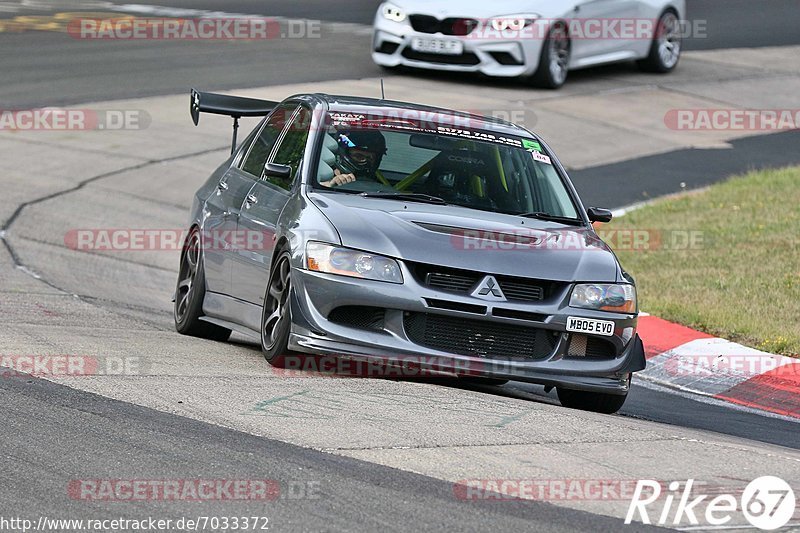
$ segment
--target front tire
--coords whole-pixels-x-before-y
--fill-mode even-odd
[[[656,30],[656,34],[653,40],[648,57],[637,62],[637,66],[643,71],[657,73],[668,73],[675,69],[679,61],[682,45],[680,22],[677,15],[674,11],[666,11],[660,18]]]
[[[290,300],[291,296],[291,274],[290,253],[284,249],[279,254],[271,270],[264,301],[262,313],[261,336],[262,351],[266,360],[274,367],[283,368],[285,364],[285,356],[288,352],[288,344],[291,322]]]
[[[565,407],[607,414],[613,414],[620,410],[626,401],[627,394],[621,395],[574,390],[561,388],[557,388],[557,394],[561,405]]]
[[[557,89],[564,85],[568,74],[568,67],[571,54],[571,45],[566,27],[563,23],[556,23],[551,28],[543,44],[538,68],[531,80],[534,86],[547,89]]]
[[[176,288],[174,310],[173,314],[176,331],[182,334],[222,342],[227,341],[231,334],[231,330],[200,320],[203,315],[202,308],[206,288],[202,252],[202,245],[199,230],[195,227],[190,232],[187,238],[182,251],[178,280]]]

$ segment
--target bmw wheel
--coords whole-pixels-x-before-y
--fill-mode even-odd
[[[557,89],[564,85],[567,78],[569,62],[571,54],[571,45],[566,26],[561,22],[553,24],[543,45],[538,68],[532,79],[533,84],[538,87],[549,89]]]
[[[682,46],[681,25],[676,13],[672,11],[667,11],[660,18],[656,30],[656,34],[652,43],[648,57],[637,62],[638,67],[645,71],[659,73],[669,73],[678,65]]]
[[[219,341],[226,341],[230,336],[231,330],[200,320],[203,315],[202,308],[205,292],[205,279],[202,255],[202,247],[199,229],[195,227],[191,230],[182,250],[178,280],[175,294],[174,313],[174,319],[176,330],[181,334]]]
[[[290,302],[291,288],[291,276],[290,253],[284,249],[279,255],[272,268],[265,296],[262,314],[261,337],[262,350],[267,361],[273,366],[281,368],[285,363],[285,355],[288,351],[288,343],[291,320]]]

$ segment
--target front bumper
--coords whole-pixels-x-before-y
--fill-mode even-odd
[[[405,281],[401,284],[375,282],[293,268],[292,327],[288,348],[301,353],[330,355],[357,360],[378,362],[395,361],[447,373],[501,378],[582,390],[620,394],[628,392],[628,374],[644,369],[645,361],[642,343],[635,334],[637,316],[573,309],[567,307],[569,288],[539,303],[488,302],[471,297],[433,289],[416,279],[406,265],[401,265]],[[409,333],[408,318],[419,313],[465,324],[483,324],[501,327],[517,327],[519,331],[537,330],[547,337],[546,349],[529,356],[466,355],[435,348],[420,342]],[[570,355],[571,333],[566,331],[566,316],[577,316],[615,321],[615,336],[603,339],[615,347],[605,358],[577,357]],[[386,309],[381,328],[364,328],[329,320],[332,311],[343,306],[363,306]],[[487,307],[485,314],[432,307],[432,303],[444,301],[459,306],[478,305]],[[538,320],[493,317],[498,308],[538,315]]]
[[[539,39],[501,39],[488,37],[460,36],[447,36],[417,32],[407,23],[396,23],[378,19],[374,28],[372,56],[374,63],[388,67],[405,66],[425,69],[458,72],[473,72],[495,77],[522,77],[534,74],[538,66],[543,41]],[[413,49],[411,44],[414,38],[457,40],[463,44],[463,54],[453,55],[417,52]]]

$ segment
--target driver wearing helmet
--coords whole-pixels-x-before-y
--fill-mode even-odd
[[[334,187],[359,180],[378,181],[376,174],[382,159],[386,152],[386,142],[384,137],[378,130],[356,130],[346,134],[342,133],[338,135],[339,149],[336,160],[337,168],[334,169],[334,176],[331,180],[319,182],[321,186]]]

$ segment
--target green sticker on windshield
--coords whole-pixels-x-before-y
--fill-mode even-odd
[[[541,152],[542,149],[540,143],[530,140],[526,139],[522,139],[522,143],[524,148],[527,150],[533,150]]]

